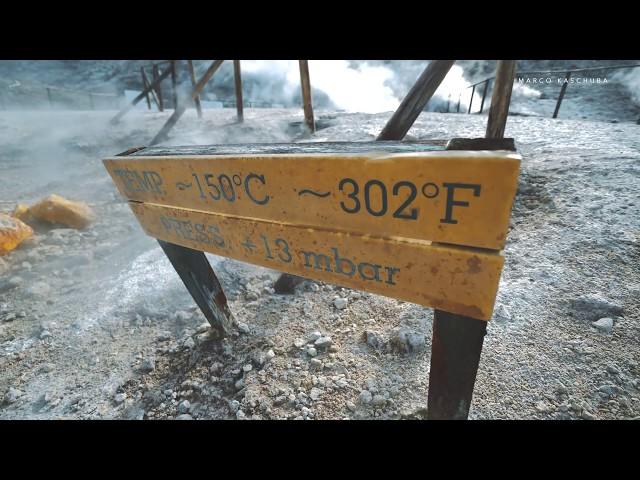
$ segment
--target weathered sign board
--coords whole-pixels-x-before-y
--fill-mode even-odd
[[[103,161],[122,195],[126,198],[146,233],[165,242],[261,265],[289,273],[388,296],[483,320],[490,320],[504,260],[500,252],[505,243],[513,197],[516,193],[520,156],[509,151],[445,151],[442,145],[431,143],[369,142],[356,144],[326,143],[191,147],[147,148]]]

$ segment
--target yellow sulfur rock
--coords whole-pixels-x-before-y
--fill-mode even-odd
[[[95,220],[95,215],[91,208],[86,204],[82,202],[74,202],[57,195],[53,194],[28,208],[27,214],[39,220],[54,224],[59,224],[78,229],[82,229],[86,227]]]
[[[3,255],[13,250],[24,240],[32,236],[33,232],[32,228],[27,225],[20,220],[5,214],[0,213],[0,255]]]
[[[29,213],[28,211],[29,209],[28,205],[22,204],[17,204],[14,210],[11,215],[15,218],[19,219],[24,222],[28,223]]]

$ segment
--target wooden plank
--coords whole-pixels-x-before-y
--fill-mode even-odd
[[[153,82],[146,88],[128,104],[122,109],[109,121],[113,124],[117,123],[122,117],[138,103],[143,99],[148,92],[157,87],[163,79],[167,77],[171,72],[167,70],[168,71],[163,72],[159,77],[155,78]]]
[[[113,157],[103,161],[120,191],[128,199],[244,217],[318,227],[330,225],[336,229],[382,237],[402,237],[499,250],[504,246],[512,203],[516,191],[520,156],[509,152],[459,152],[434,151],[402,154],[321,154],[218,156]]]
[[[233,60],[234,72],[234,78],[236,101],[237,113],[237,117],[239,122],[243,122],[243,95],[242,88],[241,69],[241,65],[239,60]]]
[[[155,87],[154,87],[156,95],[158,99],[159,105],[159,109],[161,112],[164,111],[164,106],[161,81],[157,81],[160,79],[167,76],[171,73],[170,69],[165,70],[161,76],[159,73],[159,69],[157,64],[154,64],[152,68],[152,73]]]
[[[311,132],[315,132],[315,124],[312,104],[311,87],[308,64],[308,60],[299,60],[299,64],[303,105],[303,109],[306,123]]]
[[[226,297],[221,285],[212,269],[203,252],[159,240],[159,244],[182,280],[192,297],[211,325],[220,336],[225,336],[232,332],[233,317],[228,306]]]
[[[307,278],[324,281],[441,309],[487,321],[491,316],[504,258],[497,252],[460,247],[433,245],[428,242],[373,238],[365,235],[354,235],[326,229],[314,229],[279,223],[250,220],[196,211],[135,202],[129,202],[130,206],[146,233],[160,240],[275,269]]]
[[[171,60],[170,63],[171,74],[172,92],[172,98],[174,110],[178,107],[178,103],[177,80],[177,73],[176,69],[177,61],[175,60]]]
[[[175,109],[175,111],[163,126],[157,135],[151,140],[151,146],[165,140],[167,137],[169,132],[177,122],[187,109],[187,105],[183,104]],[[218,69],[224,60],[215,60],[202,77],[193,88],[191,95],[192,99],[199,95],[201,91],[214,74]]]
[[[377,140],[400,140],[404,137],[420,114],[424,109],[432,96],[455,62],[455,60],[432,60],[418,79],[385,126]]]
[[[516,60],[498,60],[497,65],[495,78],[487,124],[486,135],[487,138],[502,138],[504,135],[515,74],[516,64]]]
[[[195,71],[192,60],[188,60],[188,68],[191,81],[192,87],[196,87],[196,82]],[[192,97],[196,107],[198,118],[202,118],[202,110],[201,106],[200,97],[198,93]]]

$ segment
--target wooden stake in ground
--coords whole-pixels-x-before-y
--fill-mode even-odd
[[[488,118],[486,133],[486,138],[503,138],[505,130],[508,113],[515,74],[516,64],[516,60],[498,60],[496,69],[496,73]]]
[[[111,123],[114,124],[118,122],[120,118],[121,118],[138,103],[144,98],[147,93],[151,91],[165,78],[169,75],[170,71],[166,70],[157,78],[135,98],[132,102],[127,105],[115,116],[111,119]]]
[[[142,81],[143,86],[143,90],[147,88],[148,84],[144,70],[145,69],[141,66],[140,68]],[[151,111],[151,103],[148,92],[145,96],[149,111],[150,109]]]
[[[162,76],[166,77],[170,73],[170,69],[166,70],[162,73],[164,74],[160,76],[158,66],[154,63],[152,70],[153,78],[154,80],[155,90],[159,103],[159,110],[162,112],[164,109],[163,99],[161,86],[161,82],[156,82],[156,80]]]
[[[154,145],[162,141],[167,138],[168,133],[173,127],[184,113],[188,107],[184,104],[177,108],[156,136],[151,142],[150,145]],[[215,60],[202,77],[194,87],[191,94],[191,98],[195,98],[195,96],[199,95],[201,91],[221,65],[224,60]]]
[[[570,71],[566,73],[565,80],[562,86],[552,118],[557,118],[560,108],[563,99],[571,76],[571,71]]]
[[[315,126],[311,94],[311,88],[308,64],[308,60],[299,60],[303,105],[305,121],[311,132],[315,132]]]
[[[192,60],[188,60],[188,68],[191,81],[193,89],[196,85],[196,81],[195,72]],[[200,97],[198,93],[197,95],[193,96],[193,100],[195,104],[198,116],[198,118],[202,118],[202,111]]]
[[[177,74],[176,69],[177,60],[171,60],[170,63],[171,74],[172,88],[172,98],[173,102],[174,110],[177,109],[178,105],[177,78]]]
[[[237,114],[238,122],[243,122],[243,97],[242,88],[241,69],[240,60],[233,60],[234,70],[234,76],[235,90],[237,110]]]
[[[455,60],[433,60],[428,66],[405,97],[396,111],[389,120],[376,140],[400,140],[404,137],[427,104],[455,62]]]

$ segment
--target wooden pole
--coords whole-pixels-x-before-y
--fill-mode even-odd
[[[469,105],[468,110],[468,114],[472,113],[471,112],[472,104],[475,91],[476,86],[475,85],[472,87],[472,91]]]
[[[147,95],[147,97],[151,97],[158,108],[159,111],[159,102],[153,89],[150,89]],[[145,90],[150,84],[148,78],[145,71],[143,70],[142,69],[143,80]],[[150,109],[150,104],[149,107]]]
[[[177,74],[176,69],[177,60],[171,60],[170,63],[171,74],[172,90],[172,98],[173,102],[174,110],[177,109],[178,105],[177,78]]]
[[[427,67],[403,100],[376,140],[394,140],[403,138],[409,130],[419,115],[424,109],[428,102],[455,62],[455,60],[433,60]]]
[[[434,310],[431,359],[429,378],[427,419],[432,420],[463,420],[467,419],[472,397],[487,324],[485,321],[450,313],[440,310]]]
[[[507,119],[513,85],[515,74],[516,64],[516,60],[498,60],[496,70],[495,80],[488,117],[486,133],[486,138],[503,138]]]
[[[571,76],[571,72],[569,70],[566,74],[564,83],[563,83],[552,118],[557,118],[563,98],[565,94],[566,90],[568,86],[569,80]]]
[[[188,60],[188,68],[191,81],[193,89],[196,85],[195,71],[192,60]],[[198,118],[202,118],[202,111],[199,93],[192,97],[196,107]]]
[[[238,122],[243,122],[243,95],[242,88],[241,69],[240,60],[233,60],[234,72],[234,77],[235,89],[237,112],[237,116]]]
[[[158,105],[160,112],[164,111],[163,97],[162,96],[161,82],[157,82],[155,81],[161,77],[159,73],[158,65],[154,64],[152,70],[153,78],[155,87],[155,91],[158,99]],[[164,79],[171,72],[169,68],[163,73]]]
[[[489,79],[485,81],[484,86],[481,104],[480,109],[480,113],[483,113],[483,109],[487,92],[488,90],[488,85],[490,81]]]
[[[150,145],[154,145],[166,139],[168,133],[186,110],[186,105],[182,103],[174,112],[151,142]],[[224,60],[215,60],[195,86],[191,94],[191,98],[195,98],[200,92],[218,69]]]
[[[315,126],[313,110],[312,106],[311,89],[310,79],[308,65],[308,60],[299,60],[299,64],[301,83],[303,106],[305,121],[311,132],[315,132]]]
[[[143,90],[147,88],[148,87],[148,83],[145,72],[144,73],[144,68],[141,66],[140,68],[142,80],[143,88]],[[151,110],[151,103],[150,98],[148,92],[145,96],[148,107],[148,110]]]
[[[166,70],[157,78],[146,88],[130,103],[125,106],[116,116],[111,119],[111,123],[114,124],[118,122],[120,118],[121,118],[138,103],[144,98],[146,94],[152,90],[165,78],[169,75],[170,71]]]

